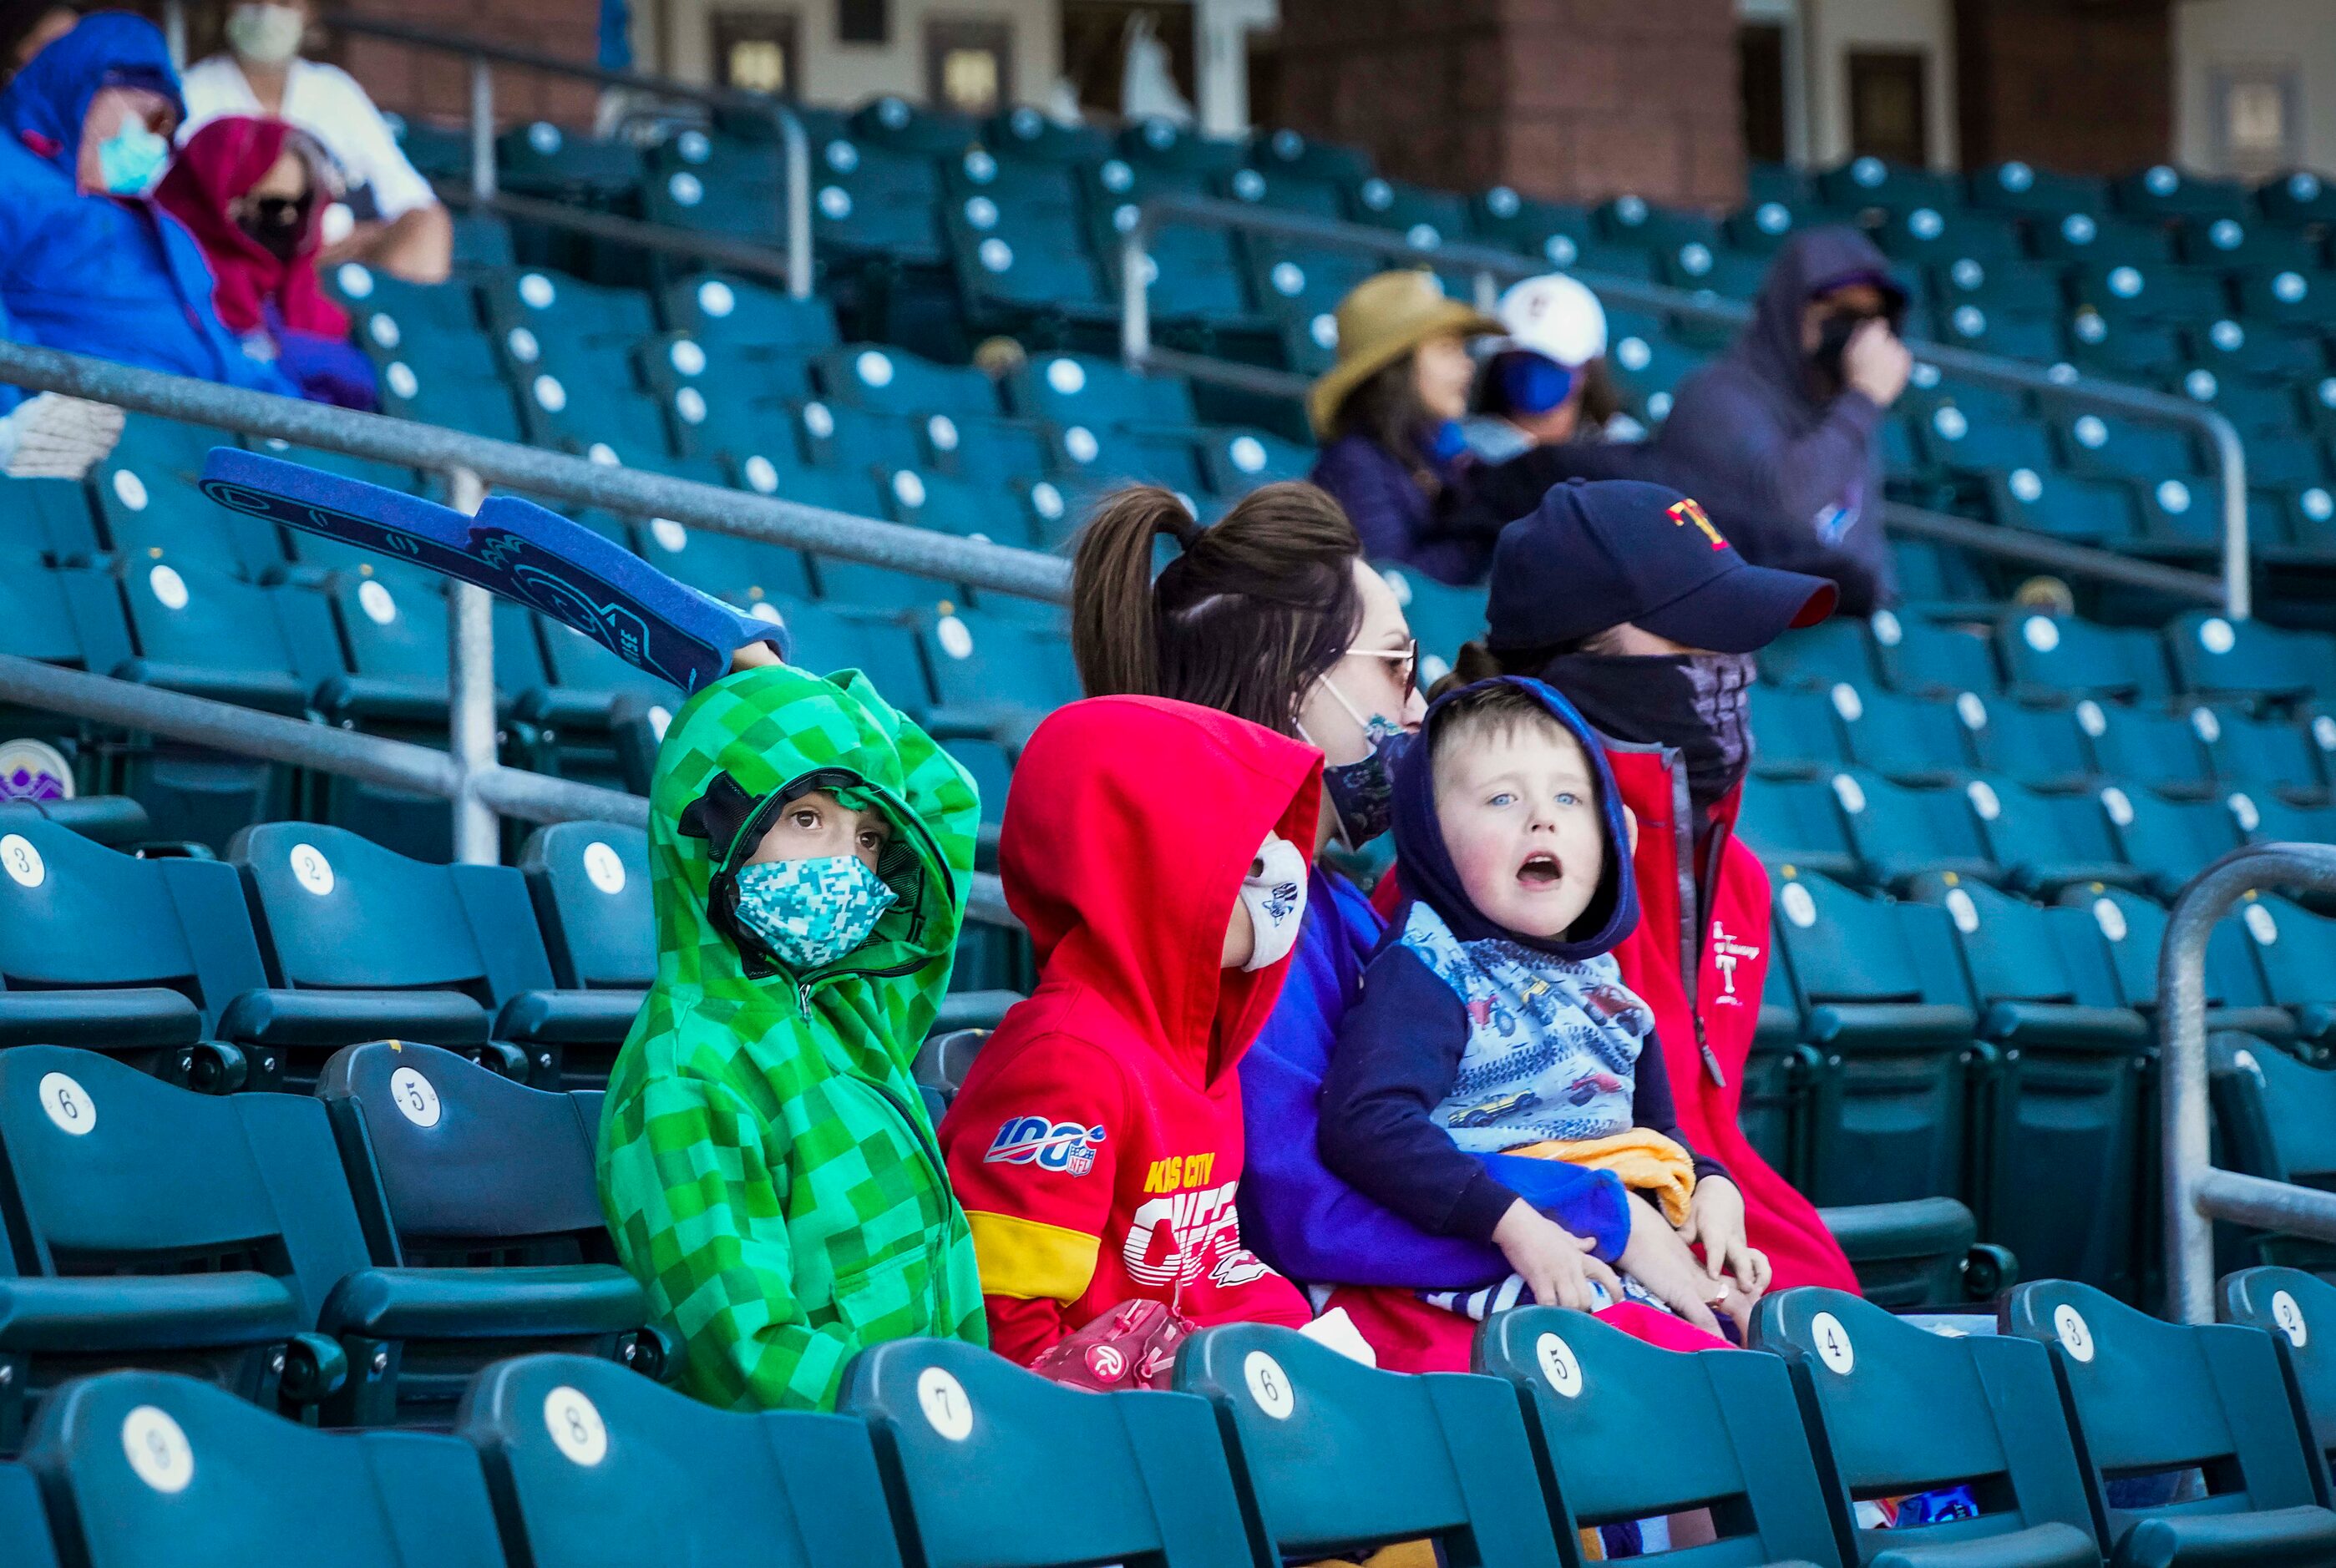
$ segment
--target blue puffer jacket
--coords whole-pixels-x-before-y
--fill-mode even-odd
[[[214,279],[192,236],[150,200],[81,193],[76,181],[83,127],[91,100],[109,85],[144,88],[180,102],[180,88],[161,34],[151,24],[124,12],[93,13],[35,56],[0,93],[0,333],[14,340],[286,395],[297,395],[273,366],[249,358],[218,320],[211,305]],[[16,389],[0,386],[0,412],[21,400]]]

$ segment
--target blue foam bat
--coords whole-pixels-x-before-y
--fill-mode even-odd
[[[690,693],[728,672],[736,648],[762,641],[787,653],[784,627],[739,612],[672,578],[613,542],[543,507],[516,498],[492,497],[475,518],[403,492],[237,448],[212,448],[204,467],[200,487],[210,498],[229,509],[355,545],[472,584],[550,617],[602,644],[628,663]]]

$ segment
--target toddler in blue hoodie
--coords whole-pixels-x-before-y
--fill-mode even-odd
[[[1392,825],[1405,898],[1344,1021],[1323,1092],[1319,1143],[1326,1166],[1423,1230],[1494,1243],[1516,1273],[1500,1287],[1436,1302],[1477,1314],[1523,1298],[1592,1311],[1629,1291],[1716,1333],[1715,1305],[1742,1322],[1757,1291],[1723,1299],[1678,1234],[1696,1180],[1726,1173],[1683,1145],[1650,1011],[1623,983],[1611,950],[1638,921],[1628,821],[1599,740],[1562,696],[1541,682],[1510,676],[1455,691],[1429,709],[1422,739],[1397,765]],[[1552,1160],[1578,1179],[1552,1187]]]

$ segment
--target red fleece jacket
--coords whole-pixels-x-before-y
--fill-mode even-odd
[[[1223,939],[1243,876],[1269,832],[1310,847],[1319,804],[1320,756],[1311,749],[1217,711],[1160,699],[1106,697],[1075,703],[1054,713],[1033,734],[1016,768],[1000,839],[1000,871],[1008,904],[1030,931],[1040,982],[985,1045],[939,1130],[953,1187],[968,1214],[981,1268],[993,1349],[1024,1364],[1114,1304],[1138,1296],[1167,1301],[1202,1325],[1241,1320],[1298,1326],[1312,1316],[1301,1292],[1242,1246],[1234,1199],[1245,1157],[1238,1061],[1277,1002],[1288,959],[1254,973],[1220,967]]]

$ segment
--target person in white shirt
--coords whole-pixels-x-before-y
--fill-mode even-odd
[[[312,18],[307,0],[242,0],[229,12],[225,30],[230,52],[206,59],[186,70],[182,85],[189,112],[180,131],[180,141],[210,120],[230,115],[282,119],[311,135],[329,153],[345,183],[340,213],[326,214],[327,246],[317,259],[324,266],[355,259],[406,280],[423,283],[443,281],[451,268],[452,222],[429,184],[404,155],[381,112],[357,81],[336,66],[299,57],[300,45]]]

